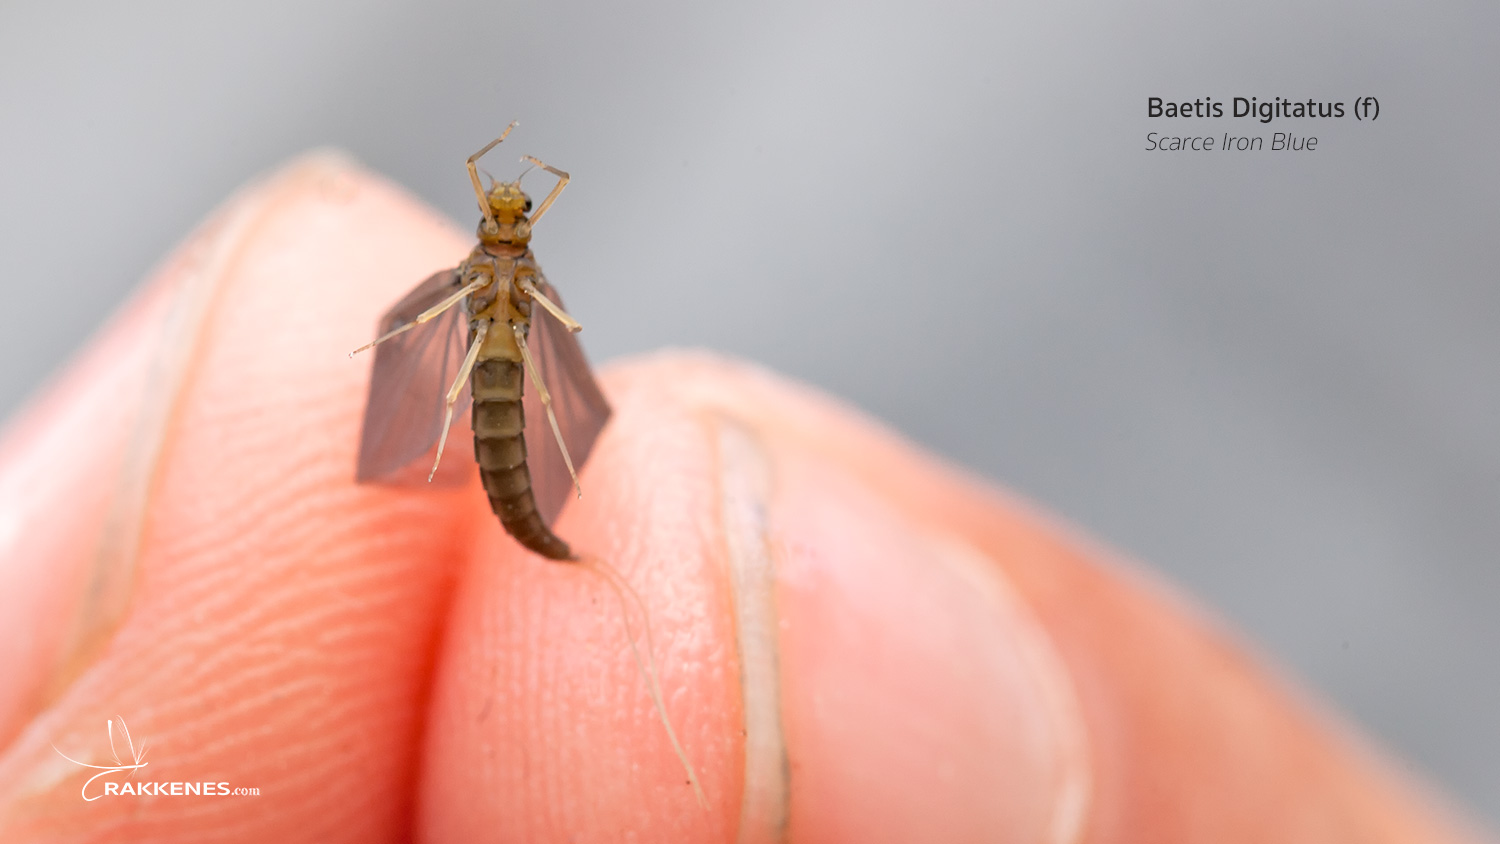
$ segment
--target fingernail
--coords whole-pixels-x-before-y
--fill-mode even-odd
[[[736,578],[747,717],[747,807],[766,819],[775,754],[766,745],[780,745],[784,775],[781,840],[960,840],[1072,842],[1080,835],[1090,784],[1084,729],[1067,672],[1049,639],[995,562],[957,538],[934,534],[816,455],[777,451],[768,460],[749,435],[730,431],[722,443],[726,521],[732,557],[751,574]],[[771,693],[776,698],[775,719],[760,716],[760,736],[750,735],[756,698]],[[760,649],[744,643],[775,617],[775,639]],[[774,720],[775,742],[766,742],[768,721]],[[758,529],[766,541],[749,541]]]
[[[728,420],[721,420],[718,441],[723,515],[743,700],[745,774],[736,841],[740,844],[785,841],[788,819],[788,760],[782,721],[775,572],[771,554],[767,524],[771,476],[769,460],[755,437],[747,428]]]

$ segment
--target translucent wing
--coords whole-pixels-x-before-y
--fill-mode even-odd
[[[363,425],[356,481],[402,484],[424,483],[431,466],[444,416],[445,396],[464,359],[468,335],[468,319],[462,302],[433,319],[377,346]],[[378,337],[410,321],[461,288],[457,270],[445,270],[426,279],[389,310],[381,319]],[[457,403],[442,466],[432,482],[450,486],[466,483],[473,475],[467,408],[471,397],[467,383]]]
[[[559,427],[576,470],[581,472],[600,431],[608,420],[611,410],[598,386],[576,337],[541,307],[533,306],[528,343],[540,374],[550,392]],[[538,511],[550,527],[572,492],[572,480],[533,384],[527,379],[523,394],[527,459]],[[537,288],[561,308],[561,299],[553,287],[538,275]]]

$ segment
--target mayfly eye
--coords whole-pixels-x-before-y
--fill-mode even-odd
[[[530,212],[532,208],[532,200],[529,198],[527,198],[524,205],[524,209],[526,212]]]

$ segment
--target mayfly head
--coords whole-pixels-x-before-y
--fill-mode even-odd
[[[532,208],[532,200],[520,187],[518,182],[496,182],[486,194],[486,201],[493,220],[487,218],[481,221],[479,228],[479,236],[482,241],[489,244],[506,243],[524,246],[530,239],[530,227],[526,218]]]

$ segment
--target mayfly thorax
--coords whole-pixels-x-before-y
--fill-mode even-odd
[[[377,348],[361,439],[357,478],[361,482],[464,482],[464,474],[441,463],[454,417],[472,403],[471,425],[479,473],[492,508],[506,530],[525,547],[552,560],[577,560],[573,550],[550,529],[571,490],[578,489],[577,476],[610,412],[574,334],[581,327],[563,309],[561,299],[543,275],[529,246],[532,230],[569,182],[569,175],[528,156],[524,159],[559,178],[535,212],[519,182],[494,182],[485,189],[476,166],[479,159],[505,139],[515,124],[468,159],[468,170],[482,214],[476,247],[456,268],[440,271],[419,284],[381,318],[377,340],[358,350]]]

